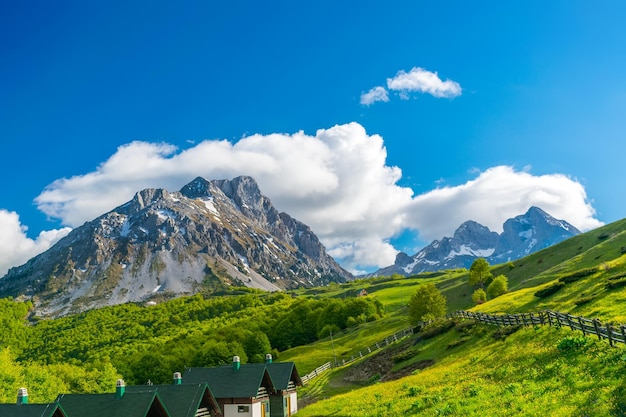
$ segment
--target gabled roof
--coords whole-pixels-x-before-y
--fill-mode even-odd
[[[295,366],[295,362],[274,362],[266,364],[266,365],[271,378],[277,390],[287,390],[290,382],[292,381],[297,386],[302,386],[303,384]]]
[[[0,416],[5,417],[64,417],[68,416],[60,405],[56,403],[40,404],[0,404]]]
[[[133,393],[157,392],[171,416],[172,417],[194,417],[199,408],[206,406],[211,410],[221,413],[219,406],[214,395],[209,387],[206,383],[195,383],[197,384],[162,385],[126,386],[126,394]]]
[[[241,365],[237,371],[232,365],[227,365],[211,368],[188,368],[183,377],[184,383],[207,383],[210,387],[216,398],[252,398],[256,397],[260,387],[264,387],[270,392],[276,390],[264,363],[258,364],[249,364]]]
[[[114,393],[96,394],[62,394],[57,397],[57,402],[59,402],[65,411],[68,417],[109,417],[113,416],[136,417],[172,417],[164,406],[163,402],[156,391],[151,392],[126,393],[119,399]]]

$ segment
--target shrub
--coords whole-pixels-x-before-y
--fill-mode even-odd
[[[508,291],[508,278],[504,275],[500,275],[496,277],[492,281],[487,288],[487,294],[491,300],[492,299],[504,294]]]
[[[620,279],[616,280],[610,280],[605,284],[605,288],[608,289],[614,289],[626,286],[626,279]]]
[[[451,320],[447,319],[439,319],[428,324],[423,327],[420,332],[419,335],[421,339],[429,339],[438,335],[445,333],[451,329],[455,326],[455,322]]]
[[[485,302],[487,298],[487,294],[484,290],[479,288],[472,294],[472,301],[476,304],[481,304]]]
[[[586,346],[588,342],[587,338],[583,336],[568,336],[558,341],[557,347],[560,351],[565,352],[570,352],[574,351],[579,350]]]
[[[593,274],[597,272],[599,268],[595,267],[591,267],[589,268],[585,268],[574,272],[564,276],[560,278],[559,279],[560,282],[567,283],[574,282],[582,278]]]
[[[508,326],[498,327],[498,328],[493,334],[493,338],[497,340],[504,340],[507,336],[516,332],[522,328],[521,324],[516,326]]]
[[[574,304],[578,306],[585,304],[593,300],[594,297],[592,296],[584,296],[586,297],[582,297],[574,301]]]
[[[557,283],[542,289],[538,291],[534,294],[536,297],[541,298],[547,297],[555,293],[565,286],[565,283],[561,282],[557,282]]]
[[[469,340],[467,337],[463,337],[449,343],[446,347],[447,350],[457,347],[463,344]]]

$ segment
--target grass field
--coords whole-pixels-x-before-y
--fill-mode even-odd
[[[422,340],[417,334],[395,346],[391,372],[409,370],[404,377],[383,383],[374,375],[357,382],[346,377],[383,356],[384,352],[373,354],[348,366],[330,371],[301,390],[304,407],[297,413],[302,416],[429,416],[452,415],[475,416],[611,416],[626,415],[626,346],[609,347],[608,342],[585,337],[566,328],[535,327],[500,329],[468,321],[455,321],[455,326],[437,336]],[[626,221],[620,221],[574,238],[515,262],[492,267],[493,276],[506,274],[510,285],[508,293],[478,306],[472,305],[467,271],[451,271],[435,276],[362,280],[334,288],[332,296],[344,296],[363,287],[386,306],[387,315],[374,323],[367,323],[333,338],[336,356],[347,355],[408,325],[405,306],[418,285],[433,281],[447,298],[449,310],[468,309],[492,313],[530,312],[550,309],[615,323],[626,323],[626,286],[609,286],[626,278]],[[306,372],[333,357],[329,339],[282,353],[281,360],[293,360]],[[535,293],[560,282],[561,287],[554,294],[540,298]],[[418,365],[424,363],[431,365],[421,369]]]

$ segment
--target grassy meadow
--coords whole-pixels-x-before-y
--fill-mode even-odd
[[[435,337],[424,339],[418,334],[395,345],[390,372],[406,370],[404,377],[388,381],[382,375],[371,372],[360,382],[346,377],[351,368],[367,370],[381,353],[373,354],[348,366],[332,370],[302,389],[303,407],[298,414],[302,416],[429,416],[452,415],[475,416],[613,416],[626,415],[626,345],[610,347],[608,342],[563,328],[547,327],[498,328],[467,321],[454,320],[454,325]],[[393,305],[387,316],[375,324],[380,328],[393,319],[401,320],[406,311],[401,308],[418,284],[434,281],[448,299],[449,311],[467,309],[495,314],[529,312],[551,309],[615,324],[626,323],[626,290],[620,284],[626,274],[626,222],[621,221],[579,236],[515,262],[492,267],[493,276],[505,274],[509,280],[509,292],[478,306],[472,305],[467,271],[453,271],[431,278],[395,278],[396,290],[368,288],[369,297],[377,297],[385,306]],[[297,356],[315,355],[318,347],[316,343],[300,348]],[[559,283],[558,292],[540,298],[534,293]],[[341,336],[334,339],[335,346],[344,342]],[[286,350],[282,356],[289,359],[291,352]],[[419,363],[428,363],[428,367],[420,367]],[[367,288],[368,279],[360,285]]]

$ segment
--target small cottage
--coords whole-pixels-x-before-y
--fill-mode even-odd
[[[126,387],[126,393],[134,393],[157,392],[164,405],[172,417],[218,417],[222,415],[219,405],[209,386],[205,383],[183,384],[181,374],[177,371],[174,375],[174,383],[171,385],[156,385],[130,386]]]
[[[302,381],[293,362],[273,362],[271,354],[266,354],[266,366],[276,390],[274,394],[270,394],[270,417],[288,417],[297,412],[297,387],[303,385]]]
[[[274,394],[276,390],[268,372],[265,363],[241,365],[239,357],[235,356],[231,365],[209,368],[188,368],[183,377],[184,383],[205,383],[209,385],[222,411],[224,417],[270,417],[270,394]]]
[[[157,391],[133,392],[126,392],[126,388],[123,380],[118,380],[115,394],[111,393],[97,394],[62,394],[58,396],[56,401],[59,403],[65,412],[67,417],[115,417],[119,416],[128,417],[172,417],[166,408],[158,392]]]

